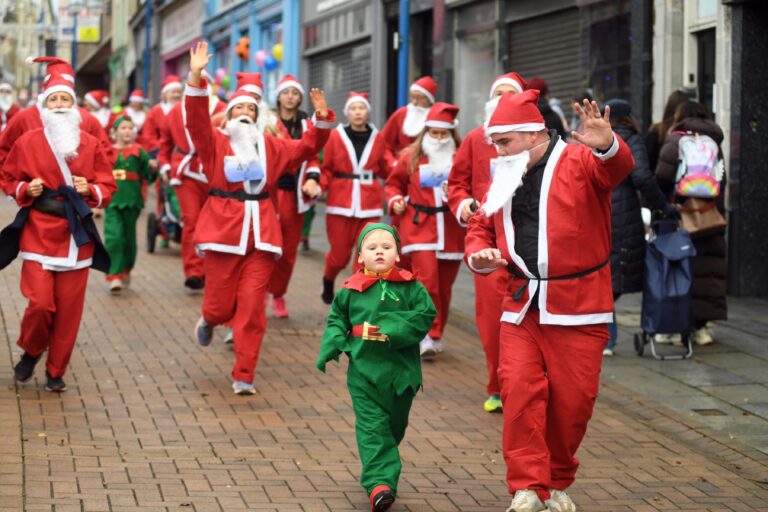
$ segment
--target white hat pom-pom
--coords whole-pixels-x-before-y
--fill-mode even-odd
[[[26,58],[25,61],[28,65],[33,65],[35,57],[30,56]]]

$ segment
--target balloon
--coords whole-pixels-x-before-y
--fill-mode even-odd
[[[229,75],[225,75],[221,80],[221,85],[223,89],[227,89],[228,90],[231,84],[231,76]]]
[[[223,88],[219,88],[216,92],[217,97],[221,100],[226,101],[226,97],[227,91]]]
[[[115,114],[120,114],[123,110],[122,106],[118,105],[112,107],[112,112]]]
[[[223,77],[222,76],[216,75],[214,79],[214,84],[219,85],[221,85]]]
[[[226,69],[222,68],[218,68],[215,73],[215,77],[218,78],[223,78],[227,73]]]
[[[269,71],[273,71],[277,68],[279,64],[275,57],[271,55],[268,55],[264,62],[264,68]]]
[[[265,61],[269,55],[265,50],[262,49],[255,52],[254,59],[255,63],[260,67],[264,67]]]
[[[282,62],[283,59],[284,47],[282,43],[278,43],[273,46],[272,50],[272,54],[274,57],[278,62]]]

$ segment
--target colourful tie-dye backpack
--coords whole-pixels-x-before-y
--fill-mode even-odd
[[[719,156],[719,149],[717,143],[707,135],[689,132],[675,132],[683,133],[679,141],[678,150],[678,166],[676,174],[676,184],[675,191],[678,196],[711,199],[720,195],[720,185],[724,172],[724,162]]]

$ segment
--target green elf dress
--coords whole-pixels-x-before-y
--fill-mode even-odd
[[[422,384],[421,360],[419,353],[419,343],[428,332],[437,313],[432,301],[423,285],[408,271],[395,268],[384,274],[378,274],[362,269],[347,280],[334,298],[323,336],[317,364],[318,369],[325,372],[326,363],[332,359],[338,361],[341,354],[346,353],[349,359],[347,381],[356,419],[356,434],[359,453],[362,463],[361,484],[369,494],[378,486],[386,485],[396,493],[401,467],[398,445],[404,437],[413,398]]]
[[[104,244],[109,254],[111,262],[107,280],[124,279],[134,266],[137,252],[136,227],[137,221],[144,204],[142,190],[144,181],[154,182],[157,176],[149,166],[150,156],[137,143],[125,148],[115,148],[116,160],[112,169],[118,188],[105,212],[104,229]]]

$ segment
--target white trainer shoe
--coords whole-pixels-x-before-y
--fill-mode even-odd
[[[565,491],[559,490],[550,490],[550,499],[545,501],[546,504],[550,512],[576,512],[577,510],[576,506],[572,500]]]
[[[119,293],[123,288],[123,284],[122,280],[118,279],[113,279],[115,280],[110,281],[109,290],[112,293]]]
[[[442,340],[437,339],[433,339],[433,344],[436,352],[438,353],[442,353],[443,351],[443,345]]]
[[[506,512],[547,512],[548,510],[546,505],[542,503],[536,492],[534,490],[524,489],[516,491],[510,506]]]
[[[430,361],[434,359],[437,353],[434,341],[429,335],[426,335],[423,340],[419,343],[420,351],[421,358],[426,361]]]
[[[714,340],[708,328],[705,326],[701,328],[694,331],[691,336],[691,342],[697,345],[700,346],[708,345],[714,343]]]

